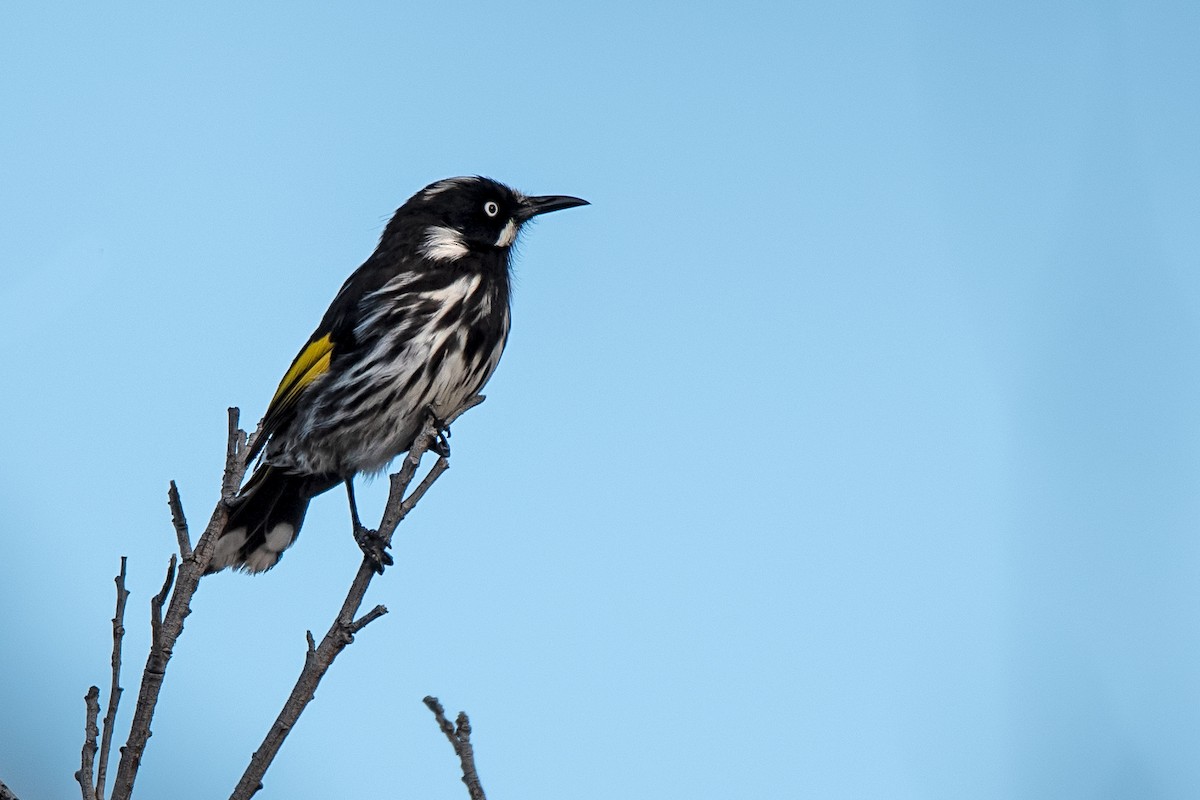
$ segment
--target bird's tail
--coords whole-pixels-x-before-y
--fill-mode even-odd
[[[296,539],[311,498],[336,484],[336,479],[325,480],[289,474],[266,463],[258,468],[233,501],[226,525],[217,538],[213,557],[205,573],[213,573],[229,567],[253,573],[266,571],[278,563],[283,553]]]

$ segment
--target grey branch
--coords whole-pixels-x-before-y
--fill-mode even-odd
[[[176,531],[181,558],[186,561],[192,554],[189,532],[186,519],[177,487],[174,480],[170,480],[168,502],[172,517],[172,521]]]
[[[471,800],[486,800],[483,788],[478,776],[474,760],[473,746],[470,741],[471,729],[469,718],[465,712],[460,712],[456,719],[456,724],[452,725],[445,716],[444,709],[437,698],[428,696],[422,701],[434,714],[440,728],[452,745],[459,758],[463,774],[461,779],[467,787]]]
[[[85,741],[82,748],[81,761],[81,768],[75,774],[75,778],[80,784],[83,800],[94,800],[95,794],[95,787],[93,781],[95,756],[97,751],[97,740],[99,733],[97,722],[99,715],[99,687],[91,686],[85,696],[86,715],[85,726]]]
[[[312,699],[321,680],[335,659],[361,629],[388,611],[382,606],[377,606],[356,620],[356,615],[371,581],[377,573],[375,561],[365,555],[340,610],[320,644],[315,646],[311,632],[307,633],[307,647],[304,665],[291,693],[231,795],[230,800],[248,800],[261,788],[264,775],[305,708]],[[391,476],[389,497],[377,532],[389,547],[396,528],[434,482],[449,467],[446,458],[442,455],[414,492],[406,498],[406,493],[419,467],[422,456],[434,445],[441,433],[438,421],[431,414],[403,461],[399,472]],[[439,424],[445,429],[463,413],[484,401],[483,395],[476,395]]]
[[[169,561],[167,571],[162,588],[151,600],[151,639],[152,649],[161,648],[162,636],[162,609],[167,600],[175,578],[177,562],[173,554]]]
[[[376,605],[372,610],[359,619],[351,623],[348,630],[351,636],[364,628],[371,622],[389,612],[384,605]]]
[[[261,427],[250,437],[238,427],[239,410],[230,407],[221,497],[194,549],[177,486],[172,480],[167,497],[179,549],[179,561],[172,555],[162,590],[151,599],[151,645],[139,689],[128,738],[121,754],[112,791],[112,800],[129,800],[145,748],[152,734],[151,723],[168,666],[199,582],[212,558],[216,538],[227,520],[230,500],[237,494],[247,467],[246,456],[261,433]],[[374,562],[365,556],[339,613],[319,646],[309,632],[305,665],[289,699],[246,770],[232,797],[249,799],[261,786],[262,777],[334,659],[366,625],[388,612],[382,605],[355,619],[375,570]],[[86,735],[80,771],[76,773],[85,800],[102,800],[113,726],[119,697],[120,643],[123,636],[123,611],[128,592],[124,588],[125,558],[118,581],[118,611],[114,619],[113,683],[102,743],[98,748],[99,689],[93,686],[87,696]],[[442,435],[437,421],[431,416],[396,475],[391,476],[391,490],[378,533],[389,546],[398,525],[448,466],[446,456],[441,456],[415,490],[405,496],[424,455]],[[484,401],[481,395],[472,398],[439,425],[444,430],[464,412]],[[97,748],[101,754],[98,780],[93,784]]]
[[[125,631],[123,624],[125,608],[129,593],[125,584],[127,558],[122,555],[119,573],[114,580],[116,585],[116,609],[113,621],[113,631],[112,672],[109,701],[104,718],[95,785],[95,800],[104,800],[106,780],[116,715],[123,690],[119,684],[122,661],[122,644]]]
[[[140,686],[129,735],[121,754],[112,793],[112,800],[129,800],[145,748],[152,733],[150,727],[167,668],[186,618],[191,612],[190,603],[212,555],[216,537],[228,517],[228,502],[236,493],[245,473],[248,448],[261,431],[250,437],[238,427],[239,411],[232,407],[228,411],[228,425],[225,466],[222,481],[221,498],[216,505],[204,532],[193,550],[188,544],[190,537],[177,488],[172,483],[168,498],[181,555],[176,574],[174,555],[162,591],[152,599],[152,642]]]
[[[129,594],[125,584],[127,559],[122,556],[119,574],[115,577],[116,595],[115,613],[112,620],[113,632],[113,645],[111,661],[112,671],[109,700],[103,723],[103,732],[97,749],[97,738],[100,734],[97,724],[99,713],[99,687],[92,686],[85,698],[86,709],[85,742],[82,750],[81,769],[74,774],[79,783],[84,800],[103,800],[115,719],[122,691],[120,684],[121,658],[124,629],[123,623],[126,604]],[[96,758],[98,748],[99,752],[98,764]]]

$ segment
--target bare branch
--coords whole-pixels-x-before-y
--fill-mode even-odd
[[[400,504],[398,518],[394,524],[395,525],[402,521],[442,473],[449,469],[448,460],[444,457],[440,457],[430,471],[410,496]]]
[[[388,609],[382,605],[376,605],[372,610],[359,619],[350,624],[347,628],[351,636],[357,633],[373,621],[388,613]]]
[[[314,695],[320,681],[337,656],[353,640],[352,621],[363,596],[352,591],[319,646],[313,647],[314,641],[310,631],[306,634],[307,646],[304,666],[287,700],[246,769],[231,795],[231,800],[248,800],[262,787],[262,779],[285,739]],[[373,564],[365,557],[355,579],[355,586],[362,582],[363,591],[375,573]]]
[[[390,476],[390,490],[379,532],[389,537],[407,512],[400,513],[407,488],[414,477],[424,453],[429,451],[439,434],[437,421],[431,417],[418,435],[409,451],[404,458],[399,472]],[[441,422],[442,429],[448,431],[451,424],[468,410],[477,406],[486,400],[484,395],[475,395]],[[438,469],[438,476],[445,468]],[[415,500],[409,505],[415,505]]]
[[[177,486],[171,481],[168,498],[180,551],[178,569],[173,555],[162,590],[151,599],[152,640],[126,745],[122,748],[111,800],[128,800],[151,732],[150,727],[167,668],[187,616],[191,613],[190,603],[212,557],[216,538],[228,518],[229,502],[237,493],[247,468],[246,457],[262,433],[261,424],[251,437],[238,427],[239,409],[230,407],[221,497],[202,535],[193,549]],[[233,798],[248,798],[261,788],[261,779],[291,728],[314,695],[317,685],[336,657],[364,627],[387,612],[379,605],[358,619],[354,619],[375,571],[375,563],[365,556],[338,614],[319,646],[308,631],[305,665],[290,696],[236,788]],[[440,423],[431,416],[405,458],[399,474],[392,476],[391,491],[379,531],[388,545],[397,526],[449,465],[442,456],[410,496],[405,495],[424,454],[439,438],[441,430],[485,398],[476,395]],[[91,783],[91,767],[95,754],[95,720],[96,714],[90,713],[89,739],[84,748],[84,759],[90,770],[78,779]],[[116,683],[120,660],[118,643],[114,657],[114,698],[122,691]],[[93,788],[91,800],[103,800],[103,770],[98,794]],[[111,726],[106,716],[106,757]],[[116,702],[110,702],[110,713],[115,716]]]
[[[91,686],[85,696],[86,715],[85,724],[85,742],[82,748],[81,759],[81,768],[74,775],[80,785],[83,800],[95,800],[95,787],[93,781],[95,756],[97,751],[97,738],[99,734],[97,723],[99,715],[99,687]]]
[[[248,441],[246,433],[239,428],[239,410],[235,407],[231,407],[227,410],[228,416],[228,431],[226,449],[226,462],[222,485],[221,499],[229,500],[236,495],[241,483],[245,468],[244,459],[244,453]],[[239,469],[239,455],[241,462]]]
[[[125,585],[127,558],[122,555],[119,575],[115,577],[116,591],[116,607],[113,624],[112,674],[109,701],[103,721],[103,728],[97,768],[94,795],[96,800],[104,800],[106,780],[111,748],[111,744],[117,711],[123,690],[119,684],[122,661],[122,644],[125,631],[123,624],[126,602],[130,594]]]
[[[182,506],[181,499],[175,481],[171,480],[169,490],[168,499],[172,517],[172,521],[175,529],[180,550],[181,559],[186,560],[191,557],[192,551],[187,523]]]
[[[163,586],[159,593],[151,598],[151,643],[152,653],[161,647],[162,633],[162,610],[174,582],[176,571],[176,558],[173,553],[170,559]]]
[[[486,400],[486,396],[481,394],[477,394],[468,399],[442,421],[442,427],[447,430],[463,414],[481,404]]]
[[[467,787],[471,800],[486,800],[483,788],[478,776],[474,760],[473,746],[470,741],[471,729],[469,718],[465,712],[459,712],[456,721],[456,726],[451,724],[445,716],[444,709],[436,697],[428,696],[422,701],[434,714],[440,728],[449,740],[459,758],[463,773],[462,780]]]
[[[228,516],[227,501],[235,495],[245,473],[249,441],[245,432],[238,427],[239,413],[237,407],[228,410],[228,425],[225,466],[221,486],[221,496],[204,531],[194,549],[182,557],[176,575],[174,555],[162,591],[152,599],[152,643],[142,678],[129,735],[121,754],[112,793],[112,800],[129,800],[146,745],[152,733],[150,727],[167,668],[176,642],[182,633],[185,619],[191,612],[190,605],[198,584],[211,560],[216,537],[223,528]],[[183,520],[181,504],[179,520]]]
[[[337,656],[351,643],[355,634],[368,624],[386,613],[386,608],[378,606],[356,621],[356,615],[371,581],[376,574],[376,563],[365,554],[340,610],[319,645],[315,646],[312,634],[308,631],[305,663],[291,693],[231,795],[231,800],[249,800],[262,786],[262,779],[286,738],[313,697],[320,682]],[[388,546],[398,524],[448,466],[443,456],[407,500],[404,495],[420,464],[422,455],[429,450],[439,435],[439,423],[431,414],[402,463],[401,470],[390,477],[390,493],[378,531]],[[474,396],[440,424],[444,429],[465,411],[483,402],[483,396]]]
[[[430,472],[409,498],[405,499],[405,494],[419,466],[424,453],[430,449],[440,433],[436,420],[430,419],[415,441],[413,446],[403,460],[401,470],[390,476],[390,490],[379,530],[389,544],[396,528],[407,515],[437,478],[449,467],[446,457],[441,455]],[[466,411],[482,403],[486,397],[482,395],[476,395],[468,400],[462,407],[450,415],[441,425],[446,429]]]

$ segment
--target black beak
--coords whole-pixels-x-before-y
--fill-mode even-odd
[[[535,216],[551,212],[589,204],[588,201],[576,197],[551,195],[549,196],[537,196],[525,198],[518,213],[518,218],[523,222]]]

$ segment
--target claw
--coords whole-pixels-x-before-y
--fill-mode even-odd
[[[450,449],[449,440],[451,433],[449,428],[441,418],[435,412],[432,405],[426,406],[426,412],[431,419],[437,432],[435,439],[430,445],[429,450],[441,457],[446,458],[450,457]]]
[[[393,558],[386,550],[388,544],[385,538],[376,531],[357,524],[354,530],[354,538],[366,558],[371,561],[376,572],[381,575],[385,568],[394,564]]]

